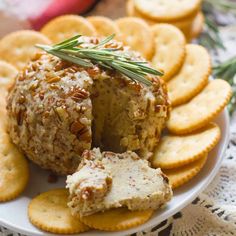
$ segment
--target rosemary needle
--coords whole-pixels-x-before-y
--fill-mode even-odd
[[[82,36],[81,35],[77,35],[73,37],[52,46],[38,44],[35,46],[49,53],[62,59],[84,67],[91,67],[96,64],[107,69],[112,69],[116,70],[130,79],[134,81],[142,83],[148,86],[152,85],[151,81],[147,79],[147,75],[156,75],[161,76],[164,74],[161,72],[149,67],[147,63],[143,61],[135,61],[130,57],[120,51],[118,52],[119,49],[106,47],[104,46],[108,43],[113,39],[115,35],[112,35],[106,38],[96,45],[94,46],[88,46],[84,47],[84,42],[78,39]]]

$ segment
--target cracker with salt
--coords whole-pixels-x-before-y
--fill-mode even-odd
[[[183,65],[180,70],[178,74],[171,78],[171,80],[167,83],[168,93],[169,98],[172,106],[176,106],[187,102],[199,93],[206,85],[208,81],[208,78],[211,72],[211,60],[209,54],[205,48],[199,45],[192,44],[188,44],[186,47],[186,57]]]
[[[166,81],[170,79],[180,68],[183,62],[184,62],[185,54],[185,38],[182,32],[176,27],[172,25],[168,24],[157,24],[151,27],[151,28],[154,35],[155,45],[155,53],[152,59],[152,63],[154,67],[158,69],[163,69],[164,73],[163,79]]]
[[[119,208],[115,209],[112,209],[104,212],[96,213],[92,215],[82,217],[81,220],[82,222],[92,228],[101,230],[110,231],[114,231],[125,230],[130,228],[135,227],[144,223],[152,216],[153,212],[153,210],[138,211],[131,211],[126,208]]]
[[[15,145],[11,143],[10,138],[6,130],[1,127],[0,130],[0,202],[3,202],[11,200],[19,196],[24,190],[28,182],[29,176],[29,170],[28,163],[23,154],[19,152]]]
[[[181,186],[189,181],[200,172],[206,162],[207,158],[207,154],[204,154],[202,157],[195,161],[191,163],[181,167],[174,169],[167,170],[163,170],[163,173],[168,177],[170,184],[173,189]]]
[[[0,60],[3,60],[8,62],[14,65],[17,69],[21,69],[25,67],[25,66],[35,54],[35,53],[40,50],[35,47],[36,44],[49,44],[51,43],[49,39],[47,37],[40,33],[35,31],[29,30],[20,30],[22,31],[17,31],[9,34],[3,37],[0,41]]]
[[[91,16],[86,19],[93,25],[96,30],[98,36],[110,36],[111,34],[115,34],[115,39],[119,40],[121,36],[121,33],[118,27],[115,23],[114,21],[109,18],[102,16]]]
[[[58,43],[76,35],[80,34],[84,36],[96,36],[96,30],[90,22],[84,18],[80,16],[76,15],[64,15],[55,18],[47,23],[41,30],[41,34],[42,33],[48,37],[53,43]]]
[[[154,50],[154,39],[153,34],[148,24],[143,20],[139,18],[135,17],[124,17],[115,21],[121,32],[122,41],[127,45],[128,45],[134,50],[136,50],[141,53],[144,57],[148,59],[152,57]]]
[[[138,11],[142,13],[144,15],[148,17],[156,20],[169,22],[170,21],[176,21],[190,16],[194,14],[199,10],[201,2],[201,0],[180,0],[182,1],[176,0],[169,1],[157,0],[134,0],[134,4]]]
[[[81,222],[79,218],[72,216],[70,210],[67,205],[67,201],[69,193],[66,189],[55,189],[47,192],[42,193],[34,198],[30,203],[28,209],[28,215],[30,220],[32,224],[41,229],[52,233],[65,234],[70,234],[82,232],[89,230],[89,228]]]
[[[183,134],[190,133],[198,129],[203,127],[211,121],[222,111],[229,101],[231,97],[232,91],[231,86],[225,81],[220,79],[216,79],[209,82],[207,86],[195,97],[189,102],[183,105],[177,107],[173,109],[170,113],[170,117],[167,123],[167,127],[171,133],[179,134]]]
[[[220,129],[215,123],[211,123],[205,127],[201,130],[192,134],[181,136],[167,135],[162,138],[155,151],[151,162],[154,167],[159,167],[163,169],[170,169],[179,167],[190,163],[200,158],[207,153],[213,149],[218,142],[220,138]]]

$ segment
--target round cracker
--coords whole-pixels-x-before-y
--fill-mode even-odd
[[[193,23],[197,15],[198,14],[191,16],[193,17],[187,18],[185,19],[180,21],[172,22],[171,23],[177,27],[185,34],[185,33],[187,30],[190,31]]]
[[[201,130],[195,133],[184,136],[176,136],[168,135],[163,137],[157,147],[152,158],[151,162],[154,167],[159,167],[163,169],[170,169],[179,167],[190,163],[200,158],[205,154],[206,154],[213,149],[220,139],[220,129],[215,123],[211,123],[205,127]]]
[[[65,234],[70,234],[82,232],[86,231],[90,228],[85,225],[77,218],[74,216],[72,216],[70,210],[67,205],[67,201],[69,194],[66,189],[56,189],[46,192],[42,193],[34,198],[30,203],[28,209],[28,215],[30,220],[32,224],[41,229],[52,233]]]
[[[167,170],[163,170],[163,173],[168,177],[169,181],[170,184],[173,189],[181,186],[190,180],[200,172],[206,162],[207,158],[207,154],[204,154],[202,157],[195,161],[187,165],[174,169]]]
[[[7,120],[6,109],[6,97],[8,93],[8,89],[14,84],[16,75],[17,75],[18,71],[14,66],[4,61],[0,61],[0,95],[1,93],[0,100],[0,118],[1,122],[0,123],[0,127],[5,127],[6,125]]]
[[[197,38],[201,33],[203,30],[204,24],[204,20],[205,22],[204,16],[202,12],[199,12],[194,21],[193,21],[191,33],[191,39]]]
[[[188,27],[180,29],[183,31],[183,32],[186,38],[187,42],[189,42],[193,39],[199,36],[199,35],[202,31],[204,26],[204,16],[202,12],[200,11],[199,11],[195,18],[189,23],[191,23]]]
[[[195,97],[191,101],[186,104],[177,107],[173,109],[170,113],[170,117],[167,123],[167,127],[171,133],[179,134],[183,134],[190,133],[198,129],[203,127],[211,121],[222,111],[229,101],[231,97],[232,91],[231,86],[225,81],[220,79],[216,79],[209,82],[207,86]]]
[[[54,43],[58,43],[69,38],[74,36],[80,34],[84,36],[96,36],[96,31],[92,24],[89,21],[82,17],[77,15],[64,15],[55,18],[47,23],[41,30],[41,32],[49,38]]]
[[[18,71],[14,66],[4,61],[1,61],[0,59],[0,89],[3,89],[7,91],[10,87],[14,84],[16,75],[17,75]]]
[[[159,23],[160,23],[163,21],[151,19],[144,15],[135,8],[134,4],[134,0],[128,0],[126,3],[126,11],[128,16],[139,17],[146,21],[148,24],[153,25]],[[198,12],[195,13],[181,20],[175,21],[170,21],[169,23],[172,24],[182,30],[189,29],[190,29],[195,18]],[[168,23],[167,21],[162,22],[164,23]]]
[[[3,202],[11,200],[19,196],[24,190],[28,182],[29,176],[29,170],[28,163],[23,154],[19,152],[15,145],[11,143],[10,138],[5,129],[1,126],[0,133],[0,189],[0,202]]]
[[[187,102],[199,93],[206,85],[208,81],[208,78],[211,73],[211,59],[209,54],[205,48],[200,45],[190,44],[186,46],[186,55],[185,60],[178,74],[173,77],[167,84],[168,91],[168,95],[172,106],[176,106]]]
[[[144,57],[148,59],[152,57],[154,50],[154,39],[153,34],[150,28],[147,23],[143,20],[139,18],[133,17],[124,17],[115,21],[121,32],[123,41],[126,45],[129,45],[132,49],[140,52]]]
[[[157,24],[151,27],[154,36],[155,42],[155,53],[152,59],[152,63],[154,67],[158,69],[162,69],[164,71],[164,75],[162,78],[166,81],[170,79],[172,75],[176,73],[180,68],[184,60],[185,56],[185,38],[183,34],[179,29],[172,25],[168,24]]]
[[[115,34],[115,38],[119,40],[121,37],[121,33],[118,27],[115,23],[114,21],[113,21],[109,18],[102,16],[91,16],[86,19],[93,25],[97,32],[98,36],[110,36],[111,34]]]
[[[158,21],[148,18],[144,15],[142,14],[135,8],[133,0],[128,0],[126,3],[126,11],[128,16],[133,17],[138,17],[143,19],[147,23],[150,25],[152,25],[158,23]]]
[[[116,208],[118,209],[113,209],[102,212],[96,213],[92,215],[82,217],[81,220],[82,222],[92,228],[101,230],[110,231],[114,231],[125,230],[130,228],[135,227],[144,223],[152,216],[153,212],[153,210],[138,211],[131,211],[126,208]]]
[[[176,21],[190,16],[194,14],[199,10],[201,2],[201,0],[181,0],[183,1],[175,0],[170,1],[156,0],[148,0],[150,1],[142,0],[134,0],[134,4],[138,11],[139,11],[143,14],[148,17],[156,20],[169,22],[170,21]]]
[[[40,33],[35,31],[29,30],[20,30],[22,31],[17,31],[9,34],[4,37],[0,40],[0,59],[1,59],[10,63],[14,65],[16,68],[21,69],[25,67],[25,66],[35,54],[35,53],[40,50],[35,47],[36,44],[49,44],[51,43],[49,39],[47,37]]]

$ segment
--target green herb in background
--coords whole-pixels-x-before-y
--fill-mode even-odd
[[[223,42],[220,36],[218,27],[214,20],[210,16],[206,16],[205,19],[205,28],[204,32],[200,35],[199,40],[198,40],[200,44],[209,49],[216,49],[218,48],[225,49]]]
[[[226,13],[231,13],[236,15],[236,3],[232,1],[228,0],[204,0],[202,6],[202,10],[205,16],[205,25],[203,33],[200,35],[199,39],[199,43],[209,49],[213,49],[214,50],[218,48],[223,49],[225,49],[223,42],[219,33],[216,16],[215,12]]]
[[[225,80],[231,85],[233,92],[233,94],[231,100],[229,104],[229,111],[232,115],[232,113],[236,108],[236,56],[234,56],[234,57],[214,67],[213,68],[213,75],[217,78],[221,78]]]
[[[203,0],[207,3],[212,7],[221,12],[226,12],[226,13],[230,12],[234,14],[236,14],[236,2],[235,2],[231,0]]]
[[[94,46],[88,47],[81,47],[85,43],[79,39],[82,35],[78,35],[73,37],[58,44],[52,46],[46,45],[36,45],[37,47],[42,49],[47,52],[62,59],[79,65],[85,67],[91,67],[96,64],[108,69],[115,70],[126,76],[130,79],[134,81],[142,83],[148,86],[152,85],[151,81],[147,79],[148,74],[162,76],[163,73],[149,67],[146,62],[142,61],[133,61],[126,53],[118,52],[119,48],[103,47],[108,43],[114,38],[114,34],[106,38],[98,44]]]

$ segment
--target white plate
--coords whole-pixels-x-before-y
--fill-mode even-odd
[[[221,129],[222,133],[221,140],[211,153],[209,154],[207,162],[201,172],[188,183],[174,191],[174,196],[173,198],[164,209],[157,211],[150,220],[141,226],[124,231],[114,232],[115,233],[99,231],[90,231],[86,233],[78,234],[83,236],[112,235],[118,236],[134,233],[156,225],[179,211],[197,197],[207,186],[212,180],[217,173],[220,167],[222,159],[228,143],[229,133],[229,118],[226,110],[220,114],[216,120]],[[32,236],[53,235],[39,230],[30,223],[27,216],[27,207],[30,200],[39,193],[55,188],[64,186],[65,179],[61,178],[56,184],[48,184],[47,179],[49,173],[32,164],[31,166],[30,173],[31,180],[25,192],[18,198],[12,201],[0,204],[0,225],[1,225],[20,233]]]

